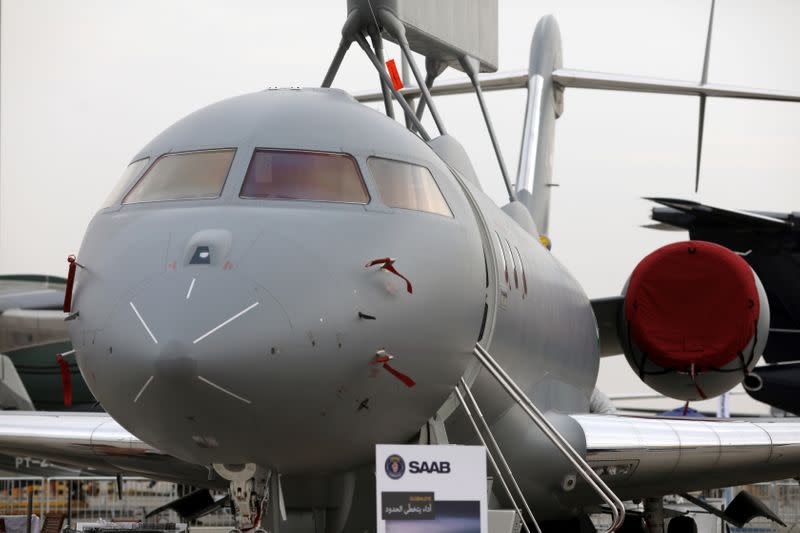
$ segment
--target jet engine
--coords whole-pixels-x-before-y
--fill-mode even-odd
[[[688,401],[710,398],[726,392],[744,380],[760,358],[766,343],[769,326],[769,306],[763,286],[755,273],[743,259],[725,247],[705,241],[687,241],[664,246],[644,258],[633,271],[624,288],[624,305],[619,316],[618,332],[628,362],[641,379],[655,390],[669,397]]]

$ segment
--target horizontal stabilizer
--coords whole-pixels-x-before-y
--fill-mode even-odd
[[[527,70],[517,70],[519,71],[482,74],[478,77],[482,92],[526,88],[528,82],[529,74]],[[475,90],[469,78],[456,78],[456,79],[436,81],[430,89],[431,96],[439,96],[471,93]],[[382,91],[367,91],[353,94],[357,101],[366,103],[383,101]],[[399,91],[405,98],[418,98],[421,93],[419,86],[409,85]]]
[[[561,87],[681,95],[765,100],[795,102],[800,102],[800,92],[753,88],[714,84],[703,84],[699,82],[674,80],[568,69],[561,68],[554,71],[552,75],[553,81]],[[529,74],[527,70],[510,71],[479,75],[480,84],[483,92],[525,88],[528,84]],[[436,82],[430,89],[432,96],[472,93],[473,87],[469,79],[464,77]],[[381,91],[368,91],[354,94],[355,99],[361,102],[381,102],[383,98]],[[406,98],[415,98],[420,96],[420,89],[416,86],[408,86],[400,91]]]
[[[625,91],[680,95],[751,99],[796,102],[800,102],[800,92],[742,87],[714,84],[703,84],[699,82],[674,80],[568,69],[560,69],[553,72],[553,81],[564,87],[605,90]]]

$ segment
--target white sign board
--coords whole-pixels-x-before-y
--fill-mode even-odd
[[[488,533],[486,454],[485,448],[480,446],[434,445],[376,445],[376,483],[377,533]]]

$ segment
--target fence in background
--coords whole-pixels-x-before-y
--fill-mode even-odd
[[[188,493],[192,489],[176,483],[132,477],[123,478],[123,498],[119,498],[116,477],[32,477],[28,478],[10,477],[0,477],[0,515],[22,515],[27,513],[29,493],[33,493],[33,513],[41,517],[48,512],[61,512],[68,515],[70,523],[97,521],[101,519],[108,521],[142,521],[147,513]],[[229,508],[225,507],[198,520],[195,525],[228,527],[234,524]],[[148,521],[163,523],[181,521],[176,513],[170,510],[159,514]]]

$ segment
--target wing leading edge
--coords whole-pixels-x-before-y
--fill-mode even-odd
[[[783,419],[745,420],[652,418],[614,415],[573,415],[585,434],[588,462],[620,497],[626,499],[652,495],[660,495],[796,477],[800,474],[800,422]]]
[[[214,486],[220,483],[208,480],[208,470],[201,466],[188,463],[161,452],[143,442],[123,428],[106,413],[1,411],[0,416],[0,453],[18,456],[30,456],[70,465],[112,473],[120,472],[131,475],[139,475],[156,479],[191,483],[201,486]]]

